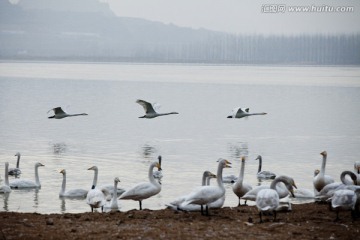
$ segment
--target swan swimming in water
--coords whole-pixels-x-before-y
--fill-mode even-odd
[[[137,103],[141,105],[144,109],[145,113],[145,115],[138,117],[141,118],[156,118],[154,117],[169,115],[174,114],[178,114],[178,112],[161,113],[157,113],[154,109],[152,104],[143,100],[138,99],[136,102]]]
[[[69,114],[64,111],[61,107],[57,107],[55,108],[54,108],[48,111],[48,114],[51,110],[52,112],[53,110],[54,114],[53,116],[50,116],[47,118],[52,119],[50,118],[61,119],[63,118],[76,116],[88,115],[87,113],[73,114]]]
[[[113,194],[112,198],[110,202],[104,206],[105,209],[118,210],[119,208],[117,200],[117,195]],[[113,189],[114,193],[117,189],[117,186],[120,181],[121,180],[117,177],[115,177],[114,182],[114,191]]]
[[[227,118],[240,118],[256,115],[264,115],[268,114],[264,112],[260,113],[249,113],[249,108],[245,108],[245,109],[238,107],[239,108],[234,108],[232,111],[231,115],[227,116]]]
[[[231,168],[230,164],[231,164],[228,160],[224,159],[219,159],[218,167],[217,172],[217,186],[203,186],[198,188],[187,196],[185,200],[185,204],[193,204],[202,205],[200,206],[206,205],[206,215],[208,215],[209,214],[208,209],[208,205],[213,202],[217,200],[225,195],[225,189],[224,185],[222,181],[222,176],[223,168]],[[203,215],[203,207],[201,207],[201,212]]]
[[[119,199],[130,199],[135,201],[139,201],[139,209],[142,210],[142,200],[146,199],[153,196],[157,194],[161,191],[161,184],[155,179],[153,175],[153,171],[154,167],[160,168],[160,166],[158,162],[154,162],[150,164],[150,165],[148,173],[149,182],[146,182],[140,183],[129,189],[120,195]]]
[[[98,168],[97,166],[93,166],[88,169],[89,170],[93,170],[94,172],[94,174],[92,186],[93,186],[97,187],[98,173]],[[114,190],[113,185],[109,184],[110,185],[103,185],[99,187],[100,190],[104,190],[108,192],[110,195],[114,194]],[[125,190],[121,188],[117,188],[117,190],[116,195],[119,196],[124,192],[125,192]]]
[[[279,206],[280,197],[276,188],[277,183],[282,182],[284,183],[286,187],[293,197],[294,197],[293,190],[293,185],[289,182],[287,177],[282,176],[278,176],[280,177],[275,178],[272,182],[269,189],[263,189],[259,191],[256,197],[256,205],[259,211],[260,223],[262,223],[262,213],[265,212],[270,212],[272,211],[274,215],[274,220],[276,220],[276,210]]]
[[[201,209],[200,205],[192,204],[186,204],[184,203],[188,195],[184,195],[171,202],[167,204],[164,204],[168,207],[174,210],[191,211],[200,211]],[[201,186],[209,185],[209,182],[211,178],[216,178],[216,175],[212,173],[209,171],[204,171],[202,177],[202,182]]]
[[[331,177],[327,175],[325,175],[325,169],[326,165],[327,153],[328,152],[324,151],[320,153],[323,156],[321,168],[319,174],[315,175],[313,181],[314,189],[318,192],[320,192],[322,188],[324,188],[326,185],[334,182],[334,179]]]
[[[18,152],[14,155],[18,157],[17,158],[16,168],[9,168],[8,173],[8,174],[13,176],[17,176],[21,174],[21,171],[19,166],[20,160],[21,155],[20,152]]]
[[[42,164],[38,162],[38,163],[35,164],[35,182],[30,180],[24,179],[15,179],[10,182],[10,187],[13,188],[19,189],[26,188],[41,188],[40,180],[39,179],[38,168],[45,165]]]
[[[59,172],[62,173],[63,177],[62,185],[61,189],[59,193],[59,197],[74,198],[86,198],[88,191],[89,190],[79,189],[71,189],[66,191],[66,171],[67,170],[63,169]]]
[[[262,179],[274,179],[276,178],[276,174],[272,172],[268,171],[261,171],[262,167],[262,157],[261,155],[257,155],[259,156],[254,160],[259,160],[259,165],[258,169],[257,178]]]
[[[240,198],[244,196],[246,193],[252,189],[251,185],[244,182],[243,181],[244,177],[245,161],[245,157],[242,157],[241,160],[241,166],[239,176],[236,182],[232,185],[232,189],[234,193],[238,196],[239,199],[238,206],[240,206]],[[245,204],[243,205],[246,205],[246,201],[245,199]]]
[[[5,162],[5,174],[4,185],[0,187],[0,193],[10,193],[12,191],[9,185],[8,173],[8,169],[9,163],[7,162]]]

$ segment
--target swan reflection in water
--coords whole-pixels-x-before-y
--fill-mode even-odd
[[[141,154],[143,158],[148,159],[153,157],[157,151],[157,148],[154,146],[148,145],[150,144],[146,144],[141,147]]]
[[[52,145],[52,150],[55,155],[60,155],[66,152],[68,147],[66,143],[61,142],[59,143],[54,143],[50,144]]]
[[[5,193],[0,195],[3,197],[3,202],[4,202],[3,206],[3,210],[5,211],[9,211],[9,206],[8,204],[10,193]]]

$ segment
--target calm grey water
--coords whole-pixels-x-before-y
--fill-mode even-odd
[[[119,187],[128,188],[141,181],[147,181],[148,166],[159,154],[163,156],[163,180],[161,193],[143,202],[143,208],[158,209],[165,208],[165,204],[179,196],[187,193],[200,184],[202,171],[207,170],[216,171],[218,157],[226,158],[233,163],[233,168],[224,170],[224,174],[238,175],[241,155],[248,157],[245,173],[245,180],[255,186],[260,184],[256,177],[257,163],[254,159],[260,154],[264,160],[263,169],[292,176],[300,188],[312,189],[312,177],[314,169],[321,167],[320,151],[328,151],[327,173],[337,179],[343,170],[352,170],[354,161],[359,160],[360,132],[360,67],[302,67],[182,65],[160,65],[99,63],[0,62],[0,177],[4,178],[4,164],[7,160],[12,168],[16,163],[15,152],[21,152],[21,178],[34,178],[34,165],[37,160],[46,166],[39,169],[42,188],[38,190],[14,190],[9,195],[0,194],[0,211],[11,211],[49,213],[91,211],[84,200],[61,200],[58,196],[62,180],[61,169],[67,169],[67,188],[90,188],[94,172],[86,170],[96,164],[99,169],[99,184],[112,184],[114,177],[120,177]],[[138,98],[161,104],[160,112],[176,111],[181,114],[149,119],[138,119],[143,113],[142,107],[135,103]],[[58,120],[48,118],[47,110],[60,105],[70,113],[86,112],[90,115]],[[268,112],[266,116],[256,116],[245,119],[226,119],[232,109],[239,106],[250,107],[251,112]],[[225,206],[237,206],[237,198],[231,190],[231,185],[227,185]],[[129,200],[120,200],[121,211],[137,208],[139,203]]]

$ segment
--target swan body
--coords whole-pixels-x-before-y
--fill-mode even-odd
[[[94,209],[95,208],[101,208],[101,209],[103,213],[103,208],[106,203],[107,193],[109,192],[106,192],[97,188],[96,188],[93,184],[92,189],[89,190],[86,197],[86,202],[91,208],[92,213]]]
[[[73,114],[69,114],[64,111],[61,107],[58,107],[54,108],[48,111],[48,113],[51,111],[55,112],[54,113],[54,115],[52,116],[47,117],[50,119],[52,118],[57,119],[61,119],[63,118],[77,116],[88,115],[87,113]]]
[[[256,201],[257,194],[262,190],[264,189],[268,189],[271,187],[262,185],[255,188],[254,188],[246,193],[241,199],[245,200]],[[283,198],[287,197],[289,195],[289,191],[285,184],[281,181],[279,183],[278,181],[275,187],[280,199]],[[297,188],[293,178],[286,176],[282,176],[281,175],[282,179],[286,179],[286,181],[290,183],[293,187]]]
[[[105,205],[105,208],[108,208],[114,210],[118,210],[119,208],[117,199],[117,195],[113,194],[112,197],[112,198],[109,204]],[[115,192],[117,188],[117,186],[120,181],[118,177],[115,177],[114,182],[114,187],[113,185],[114,190],[113,191]]]
[[[63,177],[62,185],[61,189],[59,193],[59,197],[72,198],[86,198],[88,191],[89,190],[79,189],[71,189],[66,191],[66,171],[67,170],[63,169],[59,172],[62,173]]]
[[[17,189],[28,188],[41,188],[40,180],[39,179],[38,168],[45,165],[38,162],[38,163],[35,164],[35,182],[30,180],[24,179],[15,179],[10,182],[10,187],[13,188]]]
[[[240,118],[256,115],[264,115],[268,114],[264,112],[260,113],[249,113],[249,108],[243,108],[237,107],[239,108],[234,108],[232,111],[231,115],[227,116],[227,118]]]
[[[260,155],[254,160],[259,160],[259,164],[258,169],[257,178],[262,179],[274,179],[276,178],[276,174],[272,172],[268,171],[261,171],[262,167],[262,156]]]
[[[238,179],[238,177],[234,175],[230,174],[232,175],[227,175],[223,176],[223,183],[235,183]]]
[[[282,182],[283,182],[290,193],[294,196],[293,191],[293,187],[292,183],[289,182],[287,177],[282,176],[278,176],[280,177],[275,178],[272,182],[269,189],[263,189],[259,191],[256,197],[256,205],[259,211],[260,221],[260,222],[264,222],[262,220],[262,213],[265,212],[272,211],[274,214],[274,221],[276,218],[276,211],[279,206],[280,198],[278,192],[276,191],[276,187],[277,183]]]
[[[113,185],[109,184],[110,185],[103,185],[97,188],[101,189],[100,190],[105,192],[111,195],[115,194],[114,193],[114,190]],[[98,168],[97,166],[93,166],[88,169],[89,170],[93,170],[94,172],[94,174],[92,186],[93,186],[97,187],[98,173]],[[117,188],[116,195],[119,196],[126,191],[122,188]]]
[[[153,174],[154,178],[158,179],[160,182],[163,176],[161,166],[162,157],[160,155],[158,156],[158,160],[160,167],[161,168],[156,169],[158,170],[153,171]]]
[[[238,196],[239,199],[238,206],[240,206],[240,198],[244,196],[246,193],[252,189],[251,185],[244,182],[243,181],[244,177],[245,161],[245,157],[242,157],[241,162],[241,166],[239,176],[236,182],[232,185],[232,189],[234,193]],[[245,201],[245,206],[246,204],[246,199]]]
[[[17,176],[21,174],[21,171],[19,167],[20,160],[21,154],[18,152],[14,155],[18,157],[17,158],[16,168],[9,168],[8,173],[8,174],[13,176]]]
[[[5,164],[5,174],[4,185],[0,187],[0,193],[8,193],[12,191],[9,185],[8,172],[8,168],[9,164],[7,161]]]
[[[149,182],[146,182],[140,183],[129,189],[120,195],[119,199],[129,199],[137,201],[139,201],[139,209],[142,210],[142,200],[146,199],[153,196],[157,194],[161,191],[161,184],[155,179],[153,175],[153,171],[154,167],[160,168],[160,166],[158,162],[154,162],[150,165],[148,174]]]
[[[323,156],[321,168],[319,174],[318,174],[314,177],[313,182],[314,187],[317,192],[320,192],[322,188],[324,188],[326,185],[334,182],[334,179],[331,177],[327,175],[325,175],[325,169],[327,157],[327,153],[328,152],[324,151],[320,153]]]
[[[360,189],[355,192],[352,190],[345,189],[341,189],[336,191],[335,191],[331,199],[331,206],[336,212],[336,217],[335,221],[339,220],[339,211],[346,211],[351,210],[352,214],[353,217],[354,215],[355,207],[357,200],[357,193],[355,193],[360,191]]]
[[[198,188],[187,196],[184,203],[189,204],[206,205],[206,212],[208,216],[208,205],[213,202],[217,200],[225,195],[225,188],[222,181],[222,174],[223,168],[230,168],[230,162],[225,159],[219,159],[218,167],[217,172],[217,186],[202,186]],[[203,210],[202,213],[203,215]]]
[[[141,105],[144,109],[145,113],[145,115],[138,117],[141,118],[153,118],[161,116],[169,115],[174,114],[178,114],[178,112],[161,113],[157,113],[154,109],[152,104],[143,100],[138,99],[136,102],[137,103]]]
[[[165,205],[168,207],[174,210],[191,211],[200,211],[201,209],[200,205],[192,204],[186,204],[185,201],[188,196],[189,195],[184,195],[171,202]],[[212,173],[209,171],[204,171],[202,177],[202,184],[201,186],[209,185],[209,182],[211,178],[216,178],[216,175]]]
[[[308,189],[302,188],[297,188],[299,189],[294,189],[294,194],[296,198],[306,198],[313,199],[315,197],[314,192]]]

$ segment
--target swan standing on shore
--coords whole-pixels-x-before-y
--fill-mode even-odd
[[[153,174],[154,178],[158,179],[160,182],[163,176],[161,168],[161,164],[162,158],[159,154],[158,158],[158,161],[160,168],[159,168],[153,172]]]
[[[61,119],[63,118],[76,116],[88,115],[87,113],[73,114],[69,114],[64,111],[61,107],[57,107],[55,108],[54,108],[48,111],[48,114],[51,110],[52,112],[53,110],[54,114],[53,116],[50,116],[47,118],[52,119],[50,118]]]
[[[8,174],[13,176],[17,176],[21,174],[21,171],[19,167],[21,154],[19,153],[21,152],[18,152],[14,155],[18,157],[17,158],[16,168],[9,168],[8,173]]]
[[[142,210],[142,200],[146,199],[153,196],[157,194],[161,191],[161,184],[155,179],[153,175],[153,171],[154,167],[161,168],[158,162],[154,162],[150,165],[148,173],[149,182],[146,182],[140,183],[122,193],[119,199],[130,199],[135,201],[139,201],[139,209]]]
[[[98,173],[98,168],[97,166],[93,166],[88,169],[89,170],[93,170],[94,172],[94,174],[92,186],[93,186],[97,187]],[[110,185],[103,185],[97,188],[101,189],[99,190],[104,190],[110,194],[114,194],[114,189],[112,184],[108,184]],[[116,195],[119,196],[124,192],[125,192],[125,190],[121,188],[117,188]]]
[[[198,211],[201,209],[200,205],[192,204],[186,204],[184,203],[188,195],[184,195],[171,202],[167,204],[164,204],[168,207],[174,210],[191,211]],[[204,171],[202,177],[202,182],[201,186],[209,185],[209,182],[211,178],[216,178],[216,175],[212,173],[209,171]]]
[[[117,195],[113,194],[112,198],[110,202],[111,203],[109,203],[104,206],[107,210],[107,208],[114,210],[118,210],[119,208],[117,200]],[[114,191],[113,189],[114,193],[117,189],[117,186],[120,181],[121,180],[117,177],[115,177],[114,182]]]
[[[259,160],[259,164],[258,169],[257,178],[262,179],[274,179],[276,178],[276,174],[272,172],[268,171],[261,171],[262,167],[262,157],[261,155],[257,155],[259,156],[254,160]]]
[[[234,108],[232,111],[231,115],[227,116],[227,118],[240,118],[256,115],[264,115],[268,114],[264,112],[260,113],[249,113],[249,108],[241,109],[243,108],[237,107],[239,108]]]
[[[224,196],[225,192],[225,188],[223,183],[222,180],[222,173],[224,168],[230,168],[232,167],[228,164],[231,164],[228,160],[224,159],[219,159],[218,167],[217,172],[217,186],[203,186],[196,189],[196,190],[189,194],[185,200],[185,204],[194,204],[201,205],[201,212],[203,215],[203,205],[206,205],[206,215],[209,215],[208,209],[208,205],[213,202]]]
[[[103,189],[101,190],[97,188],[93,185],[91,189],[88,192],[86,198],[86,202],[91,208],[92,213],[95,207],[96,208],[101,208],[102,213],[103,212],[103,208],[106,203],[106,198],[109,196],[107,191]]]
[[[317,193],[321,191],[321,189],[325,187],[326,185],[334,182],[334,179],[331,177],[327,175],[325,175],[325,170],[327,157],[327,153],[328,152],[324,151],[320,153],[323,156],[321,168],[319,174],[318,174],[314,177],[313,182],[314,187],[317,192]]]
[[[244,196],[246,193],[252,189],[251,185],[244,182],[243,181],[244,177],[245,161],[245,157],[242,157],[241,160],[241,166],[239,176],[236,182],[232,185],[232,189],[234,193],[238,196],[239,199],[238,206],[240,206],[240,198]],[[245,199],[245,204],[243,205],[247,205],[246,202],[247,202]]]
[[[40,180],[39,179],[38,168],[45,165],[42,164],[38,162],[38,163],[35,164],[35,182],[30,180],[24,179],[15,179],[10,182],[10,187],[13,188],[19,189],[26,188],[41,188]]]
[[[59,197],[74,198],[86,198],[88,191],[83,189],[71,189],[66,191],[66,171],[67,170],[63,169],[59,172],[62,173],[63,177],[62,185],[61,189],[59,193]]]
[[[270,186],[270,189],[263,189],[259,191],[256,197],[256,205],[259,211],[260,223],[262,223],[262,213],[265,212],[273,212],[274,216],[274,222],[276,219],[276,210],[279,206],[279,204],[280,198],[277,189],[276,191],[276,186],[279,182],[283,182],[288,190],[294,198],[293,187],[293,185],[289,182],[287,178],[283,176],[279,176],[273,180]]]
[[[347,189],[342,189],[335,191],[333,195],[329,200],[331,200],[331,208],[335,210],[336,212],[336,217],[335,221],[339,221],[339,211],[346,211],[350,210],[351,212],[352,217],[355,218],[355,208],[358,196],[360,193],[360,189],[355,190],[355,191]]]
[[[0,187],[0,193],[10,193],[12,191],[9,185],[8,173],[8,169],[9,163],[7,162],[5,162],[5,174],[4,185]]]
[[[154,109],[152,104],[143,100],[138,99],[136,102],[137,103],[141,105],[144,109],[145,113],[145,115],[138,117],[141,118],[156,118],[154,117],[169,115],[174,114],[178,114],[178,112],[161,113],[157,113]]]

